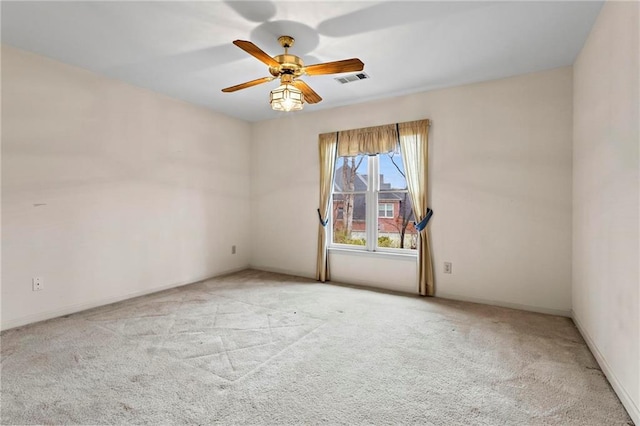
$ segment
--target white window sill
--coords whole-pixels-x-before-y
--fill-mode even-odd
[[[416,261],[417,257],[417,249],[407,253],[384,251],[372,251],[353,249],[346,248],[340,247],[329,247],[328,249],[330,253],[334,253],[342,255],[347,255],[360,256],[374,258],[382,258],[398,260],[405,261]]]

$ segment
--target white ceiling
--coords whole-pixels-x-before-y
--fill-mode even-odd
[[[255,121],[291,114],[271,111],[268,101],[269,91],[278,85],[276,81],[229,94],[221,93],[222,88],[269,75],[266,66],[230,43],[236,39],[251,40],[272,56],[283,52],[276,39],[283,34],[294,36],[297,42],[290,52],[302,57],[306,64],[358,57],[365,63],[365,71],[372,79],[341,85],[331,76],[317,76],[304,78],[324,99],[320,104],[304,106],[309,111],[438,88],[494,79],[573,64],[602,5],[600,1],[578,2],[420,2],[303,1],[217,2],[52,2],[2,2],[2,42],[21,49],[31,51],[117,79],[246,120]]]

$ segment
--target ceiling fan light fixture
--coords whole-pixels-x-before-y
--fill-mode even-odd
[[[301,110],[303,109],[304,100],[304,96],[302,92],[292,84],[285,83],[270,92],[270,103],[273,110],[287,112]]]

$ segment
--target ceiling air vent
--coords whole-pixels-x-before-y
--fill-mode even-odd
[[[345,84],[353,82],[370,78],[366,73],[362,72],[361,72],[359,73],[358,73],[342,77],[336,77],[335,80],[342,84]]]

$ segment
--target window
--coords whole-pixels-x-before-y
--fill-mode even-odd
[[[394,207],[393,209],[394,204],[390,203],[379,203],[378,213],[378,217],[381,218],[392,218],[395,216],[393,215]]]
[[[417,246],[417,232],[414,226],[414,218],[400,153],[397,151],[388,153],[370,156],[361,155],[349,157],[339,157],[336,162],[335,182],[332,194],[333,212],[331,218],[332,246],[370,251],[386,251],[415,250]]]

